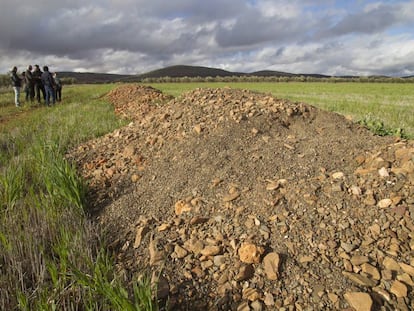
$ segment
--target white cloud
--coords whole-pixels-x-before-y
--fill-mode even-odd
[[[298,73],[349,74],[382,74],[403,75],[414,74],[412,62],[414,50],[413,39],[414,3],[410,1],[366,1],[339,2],[328,0],[303,1],[299,0],[227,0],[170,0],[115,0],[99,1],[63,0],[59,1],[45,0],[36,1],[20,0],[17,6],[15,1],[3,0],[0,13],[0,72],[4,72],[14,65],[25,67],[30,63],[46,64],[59,71],[74,70],[117,73],[140,73],[175,64],[201,65],[246,72],[268,69]]]

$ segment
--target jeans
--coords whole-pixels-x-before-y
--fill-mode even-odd
[[[50,106],[50,98],[52,98],[52,103],[54,106],[55,102],[55,94],[54,90],[51,86],[45,85],[45,91],[46,97],[45,102],[47,106]]]
[[[20,94],[20,87],[13,87],[13,88],[15,95],[15,103],[16,107],[20,106],[20,100],[19,102]]]

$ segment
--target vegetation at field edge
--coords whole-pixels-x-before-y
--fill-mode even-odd
[[[14,108],[12,95],[8,94],[0,95],[0,102],[4,104],[0,109],[1,124],[0,141],[1,150],[0,165],[0,275],[0,310],[157,310],[157,305],[152,300],[149,278],[143,276],[137,280],[131,288],[126,286],[117,275],[109,254],[105,249],[105,237],[93,225],[87,216],[87,186],[83,180],[79,178],[74,167],[63,158],[68,148],[75,146],[83,141],[106,133],[125,124],[115,117],[112,106],[102,98],[114,85],[100,85],[98,86],[78,86],[65,89],[64,102],[51,108],[37,107],[27,104],[18,114],[10,115],[9,105]],[[6,114],[8,121],[3,119]]]

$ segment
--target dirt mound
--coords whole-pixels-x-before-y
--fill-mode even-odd
[[[115,107],[128,89],[142,95],[124,101],[135,102],[122,111],[132,111],[131,117],[134,121],[128,126],[78,147],[67,156],[78,163],[80,170],[93,186],[93,205],[100,213],[97,220],[111,233],[112,247],[117,254],[117,265],[129,281],[144,270],[152,270],[159,285],[159,297],[168,299],[170,308],[186,310],[259,310],[266,309],[305,310],[334,310],[351,307],[357,310],[383,309],[388,310],[412,308],[414,268],[413,252],[414,218],[414,143],[376,136],[341,116],[305,104],[276,99],[270,95],[235,89],[197,89],[160,106],[144,99],[146,88],[138,86],[126,86],[116,97]]]

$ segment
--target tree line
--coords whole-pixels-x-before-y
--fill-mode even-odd
[[[310,82],[333,83],[355,82],[358,83],[414,83],[414,76],[405,78],[395,77],[372,76],[350,77],[324,77],[302,76],[249,76],[234,76],[198,77],[190,77],[186,76],[182,77],[152,77],[140,78],[139,76],[130,78],[123,80],[115,80],[111,82],[131,82],[154,83],[174,83],[209,82]],[[11,84],[9,75],[0,75],[0,88],[9,87]],[[62,77],[61,80],[63,85],[78,84],[77,78]],[[100,82],[103,83],[110,83],[110,81]]]

